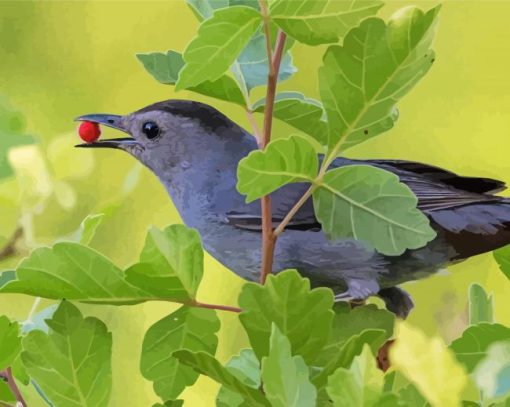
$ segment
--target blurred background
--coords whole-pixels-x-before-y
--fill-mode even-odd
[[[196,99],[213,105],[246,128],[248,124],[242,108],[187,92],[175,93],[172,87],[161,85],[148,75],[134,56],[139,52],[175,50],[182,51],[195,32],[198,23],[183,1],[67,1],[1,1],[0,8],[0,129],[17,137],[0,134],[0,167],[5,172],[0,180],[0,248],[21,223],[25,231],[19,255],[0,264],[0,270],[15,266],[29,250],[71,236],[87,214],[105,213],[106,217],[90,245],[122,266],[135,262],[149,225],[161,227],[180,222],[177,212],[156,178],[126,154],[112,150],[92,151],[72,148],[79,141],[73,119],[81,114],[98,112],[124,114],[160,100],[175,98]],[[420,161],[444,167],[464,175],[492,177],[510,182],[508,151],[510,147],[510,41],[510,1],[444,1],[436,43],[437,59],[431,71],[399,105],[400,119],[393,130],[349,151],[349,156],[363,158],[396,158]],[[404,285],[416,301],[416,307],[409,321],[431,335],[440,335],[448,343],[460,334],[467,322],[467,292],[471,282],[478,282],[494,295],[496,321],[510,325],[510,285],[488,253],[452,267],[431,278]],[[154,303],[129,307],[80,306],[83,312],[103,319],[114,334],[114,384],[111,406],[147,406],[157,401],[150,382],[144,380],[139,372],[139,359],[142,340],[147,327],[174,309],[173,305]],[[310,97],[318,97],[316,74],[325,47],[312,48],[296,44],[293,49],[294,61],[299,70],[292,79],[283,83],[279,89],[301,91]],[[205,278],[198,298],[203,301],[234,304],[241,281],[208,255]],[[220,338],[219,357],[223,360],[246,343],[233,316],[221,314],[223,325]],[[0,313],[24,321],[33,306],[33,298],[14,295],[1,295]],[[197,385],[184,393],[190,406],[212,406],[217,386],[207,379],[200,379]],[[412,3],[427,9],[438,3],[430,1],[389,1],[379,14],[386,17],[398,8]],[[277,138],[296,131],[277,122],[274,133]],[[43,405],[38,397],[32,394],[27,399],[31,406]],[[37,144],[9,148],[13,144],[29,143],[32,136]],[[106,129],[103,136],[117,136]],[[52,302],[42,301],[40,310]]]

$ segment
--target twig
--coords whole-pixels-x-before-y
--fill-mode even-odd
[[[204,303],[196,301],[190,304],[190,305],[202,308],[212,309],[226,311],[238,313],[242,311],[240,308],[231,306],[224,305],[220,305]]]
[[[17,406],[20,405],[23,407],[27,407],[27,404],[22,395],[16,383],[12,374],[12,370],[10,366],[8,368],[1,372],[0,373],[0,377],[4,378],[7,382],[7,384],[15,397],[17,402]]]
[[[8,258],[16,254],[16,245],[19,240],[23,235],[23,228],[20,226],[18,226],[5,245],[0,250],[0,261],[6,260]]]

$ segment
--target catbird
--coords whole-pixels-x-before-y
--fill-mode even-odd
[[[337,158],[330,168],[356,164],[370,165],[392,172],[415,193],[418,199],[418,207],[426,214],[438,236],[422,248],[407,251],[398,256],[385,256],[371,249],[364,243],[350,238],[333,241],[327,239],[314,213],[312,199],[303,205],[278,240],[275,252],[274,272],[295,268],[315,286],[332,287],[337,300],[362,300],[373,295],[381,296],[389,310],[404,318],[414,306],[410,296],[396,285],[427,276],[450,264],[510,244],[510,200],[493,194],[506,188],[503,182],[486,178],[462,177],[444,169],[420,163],[398,160],[360,160]],[[76,147],[121,149],[129,153],[151,170],[166,188],[186,225],[198,229],[205,249],[220,262],[240,276],[249,280],[256,280],[260,271],[261,248],[261,211],[259,202],[246,203],[244,197],[236,191],[238,161],[258,147],[253,136],[213,107],[199,102],[184,100],[169,100],[153,104],[128,115],[94,114],[77,117],[77,121],[90,121],[126,132],[130,137],[105,140],[82,144]],[[307,189],[308,185],[298,183],[287,185],[272,193],[273,224],[277,225]]]

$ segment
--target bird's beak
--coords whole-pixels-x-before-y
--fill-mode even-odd
[[[123,132],[128,132],[123,127],[121,122],[122,116],[110,114],[88,114],[76,118],[75,121],[87,121],[92,122],[109,127],[119,130]],[[74,147],[95,148],[113,148],[125,150],[127,147],[132,146],[137,143],[135,139],[131,137],[123,137],[125,138],[120,138],[100,140],[94,142],[78,144]]]

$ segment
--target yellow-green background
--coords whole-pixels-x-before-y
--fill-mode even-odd
[[[248,124],[240,108],[189,93],[174,94],[173,88],[156,83],[144,70],[134,56],[136,52],[182,50],[193,35],[197,25],[195,18],[182,0],[151,2],[105,2],[101,1],[37,2],[0,1],[0,92],[26,115],[29,132],[40,137],[42,150],[46,155],[48,171],[63,179],[67,170],[72,174],[89,159],[84,151],[72,147],[77,140],[72,119],[80,114],[96,112],[126,113],[156,101],[175,97],[192,98],[211,103],[247,128]],[[353,156],[409,159],[439,165],[463,174],[493,177],[510,182],[509,148],[510,108],[510,1],[445,1],[443,6],[436,44],[437,59],[429,75],[399,104],[400,118],[394,130],[348,152]],[[472,259],[432,278],[407,285],[417,304],[409,320],[429,334],[439,334],[448,342],[459,334],[466,322],[467,289],[471,282],[478,282],[495,295],[496,320],[510,325],[510,284],[501,274],[489,254]],[[147,406],[156,401],[151,384],[142,378],[138,370],[141,343],[145,329],[174,308],[168,304],[149,304],[131,307],[81,306],[84,313],[102,318],[113,332],[114,341],[112,406]],[[91,172],[66,181],[77,194],[76,205],[64,210],[52,195],[44,210],[34,218],[34,234],[37,244],[49,244],[58,237],[75,230],[85,215],[102,210],[118,197],[126,176],[133,167],[133,158],[116,151],[94,151],[95,164]],[[143,169],[139,181],[130,195],[121,201],[99,230],[91,246],[112,257],[121,267],[134,261],[149,225],[165,226],[179,221],[179,217],[163,189],[149,171]],[[199,297],[204,301],[233,304],[241,281],[207,256],[205,276]],[[317,97],[316,71],[324,49],[296,45],[293,50],[298,73],[281,87]],[[18,179],[0,180],[0,236],[4,239],[11,234],[21,213]],[[219,357],[224,359],[246,340],[240,335],[236,319],[222,315],[223,327],[220,338]],[[14,295],[2,295],[0,299],[0,312],[22,321],[28,313],[33,299]],[[200,379],[197,386],[185,392],[190,406],[212,406],[215,386],[207,379]],[[390,2],[379,14],[386,16],[399,7],[410,4],[431,7],[437,2]],[[293,130],[277,123],[275,135],[282,136]],[[35,396],[29,395],[30,406],[43,405]],[[51,144],[53,155],[46,154]],[[17,259],[0,266],[13,265]]]

